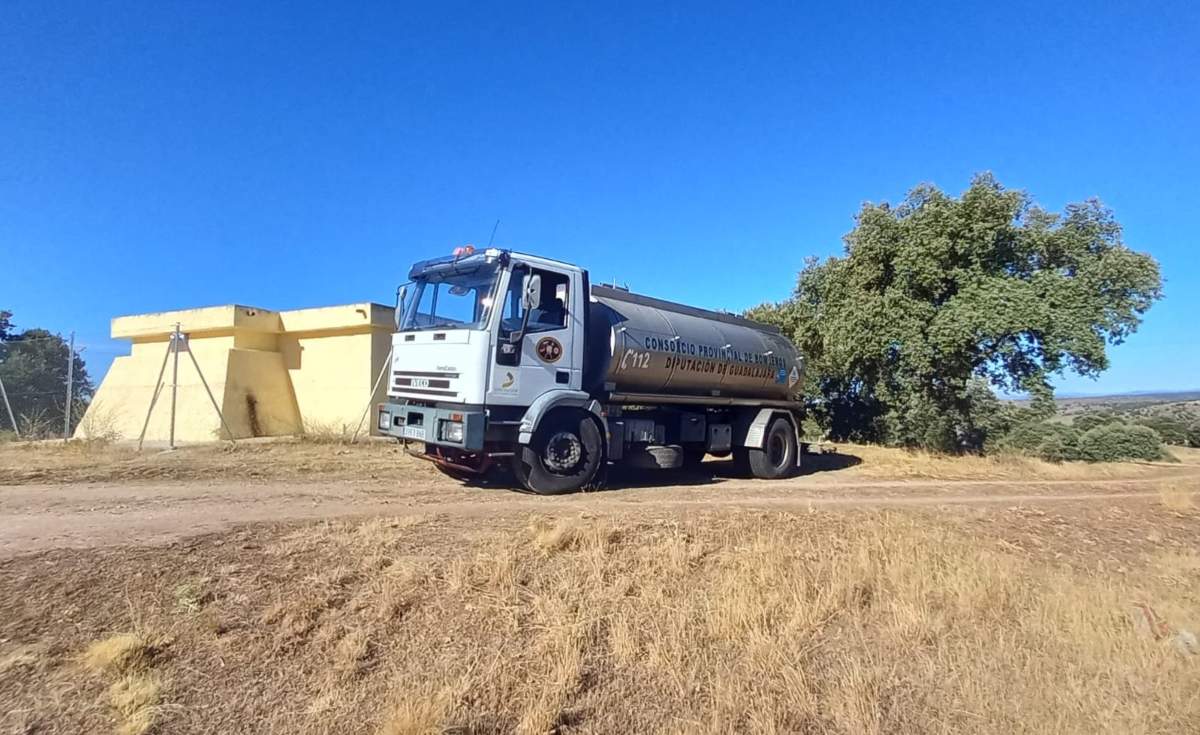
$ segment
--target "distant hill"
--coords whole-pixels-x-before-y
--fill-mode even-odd
[[[1200,446],[1200,391],[1175,391],[1171,392],[1143,392],[1093,396],[1076,396],[1056,397],[1057,415],[1049,420],[1054,422],[1082,426],[1083,420],[1090,419],[1090,426],[1096,425],[1093,416],[1105,422],[1114,420],[1148,426],[1158,432],[1168,444],[1187,446]],[[1028,399],[1013,401],[1018,405],[1028,405]]]
[[[1195,434],[1196,427],[1200,427],[1200,390],[1194,391],[1153,392],[1135,392],[1109,395],[1087,396],[1056,396],[1057,415],[1053,421],[1074,424],[1076,419],[1087,414],[1103,413],[1116,415],[1127,421],[1147,424],[1159,431],[1177,435],[1174,443],[1185,441],[1184,437]],[[1028,405],[1028,399],[1017,399],[1012,402],[1018,405]]]
[[[1090,409],[1094,409],[1104,406],[1119,406],[1123,409],[1130,409],[1136,404],[1147,406],[1170,403],[1184,403],[1200,401],[1200,389],[1189,391],[1141,391],[1101,395],[1073,394],[1056,394],[1055,399],[1060,411],[1065,411],[1068,406]],[[1013,398],[1012,402],[1022,406],[1029,403],[1028,398]]]
[[[1126,399],[1144,399],[1160,401],[1200,400],[1200,389],[1195,390],[1173,391],[1134,391],[1110,394],[1070,393],[1063,393],[1057,394],[1057,398],[1064,400],[1068,399],[1075,400],[1103,400],[1118,401]]]
[[[1185,391],[1181,392],[1158,392],[1131,393],[1103,396],[1084,396],[1055,398],[1060,413],[1068,415],[1081,412],[1107,409],[1119,412],[1146,413],[1149,408],[1151,413],[1158,413],[1170,407],[1185,407],[1184,413],[1200,413],[1200,391]]]

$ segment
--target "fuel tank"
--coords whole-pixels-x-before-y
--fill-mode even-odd
[[[775,328],[728,314],[689,307],[604,286],[592,286],[589,307],[584,379],[588,390],[621,393],[797,400],[803,363],[793,344]]]

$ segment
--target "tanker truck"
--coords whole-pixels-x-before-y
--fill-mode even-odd
[[[773,480],[795,474],[800,458],[798,396],[803,364],[794,346],[775,328],[732,315],[642,296],[614,286],[590,285],[588,271],[572,264],[501,249],[459,248],[453,255],[415,263],[398,295],[386,402],[377,406],[378,429],[453,476],[464,479],[507,466],[521,487],[538,494],[566,493],[599,485],[609,465],[619,463],[646,468],[694,467],[707,455],[731,456],[742,473]]]

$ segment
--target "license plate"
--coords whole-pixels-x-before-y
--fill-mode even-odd
[[[401,428],[401,435],[405,438],[424,440],[426,437],[426,431],[424,427],[414,426],[405,426]]]

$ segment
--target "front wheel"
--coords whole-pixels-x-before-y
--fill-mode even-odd
[[[581,411],[561,411],[548,415],[535,432],[529,445],[520,447],[513,459],[513,472],[520,484],[532,492],[543,495],[553,495],[573,492],[587,487],[595,478],[603,460],[603,448],[601,432],[594,418]]]

